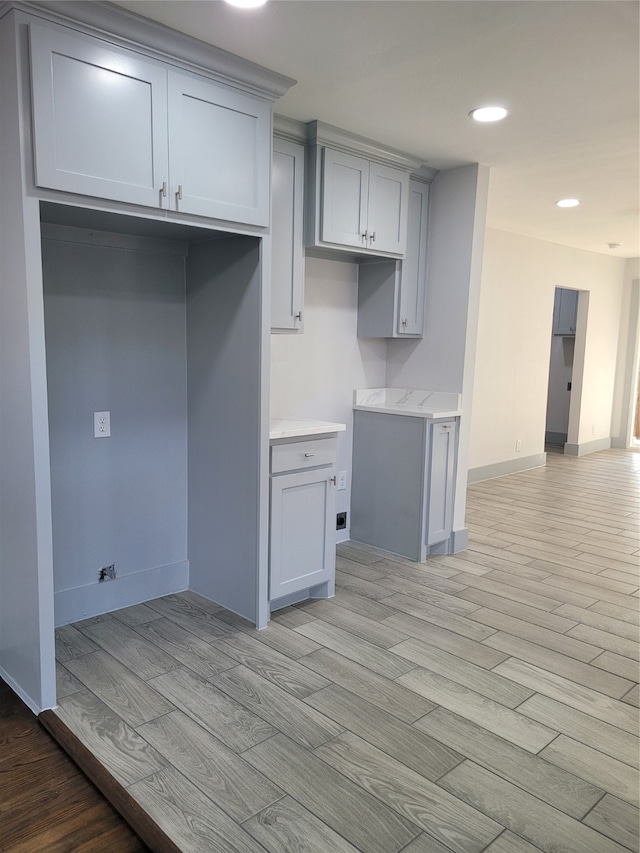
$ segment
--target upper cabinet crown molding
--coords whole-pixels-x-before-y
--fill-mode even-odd
[[[9,0],[0,5],[0,17],[10,9],[16,9],[70,26],[83,25],[84,30],[130,49],[141,49],[147,54],[155,53],[157,58],[188,70],[204,73],[211,78],[274,102],[296,83],[294,79],[271,70],[231,53],[101,0],[56,0],[52,2],[21,2]]]
[[[273,119],[273,130],[274,136],[285,140],[299,144],[306,144],[307,136],[305,123],[278,114],[274,114]]]
[[[425,164],[423,160],[400,150],[388,147],[374,141],[319,121],[312,121],[306,124],[307,134],[307,141],[309,145],[325,146],[338,151],[359,156],[386,165],[402,169],[409,172],[415,172]]]

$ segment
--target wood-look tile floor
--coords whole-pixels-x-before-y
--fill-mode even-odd
[[[547,467],[473,485],[468,489],[469,550],[416,564],[352,542],[338,547],[336,598],[309,602],[276,613],[268,629],[258,632],[241,619],[192,593],[169,596],[58,630],[59,715],[184,851],[228,853],[445,853],[638,852],[638,658],[640,453],[610,450],[578,459],[549,454]]]

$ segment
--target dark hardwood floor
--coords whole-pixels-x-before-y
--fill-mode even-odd
[[[39,724],[37,719],[5,683],[0,680],[0,852],[5,853],[123,853],[145,853],[148,849],[70,759]]]

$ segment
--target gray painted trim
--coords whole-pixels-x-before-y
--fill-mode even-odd
[[[96,582],[76,588],[64,590],[55,593],[55,618],[57,627],[76,621],[137,604],[162,596],[183,591],[189,588],[189,561],[182,562],[120,576],[114,580],[100,583]]]
[[[545,466],[546,462],[546,453],[541,453],[518,459],[512,459],[468,470],[468,484],[475,483],[539,467]]]
[[[11,676],[4,668],[0,666],[0,677],[20,698],[35,715],[39,715],[44,708],[40,707],[22,688]]]
[[[562,444],[564,445],[567,441],[567,432],[563,432],[545,431],[545,442],[553,444]]]
[[[281,97],[296,81],[292,78],[265,68],[257,64],[119,7],[97,0],[58,0],[52,8],[52,3],[36,1],[31,3],[13,2],[6,3],[8,8],[16,8],[29,14],[67,25],[81,24],[101,37],[107,36],[110,40],[128,48],[156,55],[160,60],[177,59],[183,68],[205,74],[221,82],[274,101]]]
[[[424,165],[424,160],[399,150],[385,147],[376,142],[325,123],[315,120],[307,123],[307,140],[310,145],[327,146],[333,149],[356,155],[410,171],[415,171]]]
[[[612,446],[611,436],[606,438],[598,439],[580,444],[572,444],[566,443],[564,446],[564,451],[565,455],[577,457],[583,456],[598,451],[610,449]]]
[[[632,446],[627,443],[624,437],[612,437],[611,442],[611,447],[615,449],[628,449]]]
[[[188,253],[187,243],[133,235],[96,230],[72,226],[53,224],[42,222],[41,227],[42,239],[57,240],[63,242],[144,252],[145,251],[155,254],[161,253],[186,257]]]
[[[469,541],[469,531],[466,527],[461,529],[453,531],[450,539],[451,543],[451,549],[450,553],[458,553],[462,551],[467,550]]]
[[[306,123],[277,114],[273,115],[273,130],[274,136],[300,144],[305,144],[307,139]]]

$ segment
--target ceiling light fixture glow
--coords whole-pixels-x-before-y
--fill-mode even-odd
[[[580,205],[580,200],[573,198],[566,198],[556,202],[556,205],[561,208],[568,208],[575,207]]]
[[[472,110],[469,115],[476,121],[485,123],[499,121],[503,119],[508,115],[508,111],[506,108],[499,106],[487,106]]]
[[[230,5],[240,8],[246,9],[257,8],[265,4],[268,0],[224,0]]]

